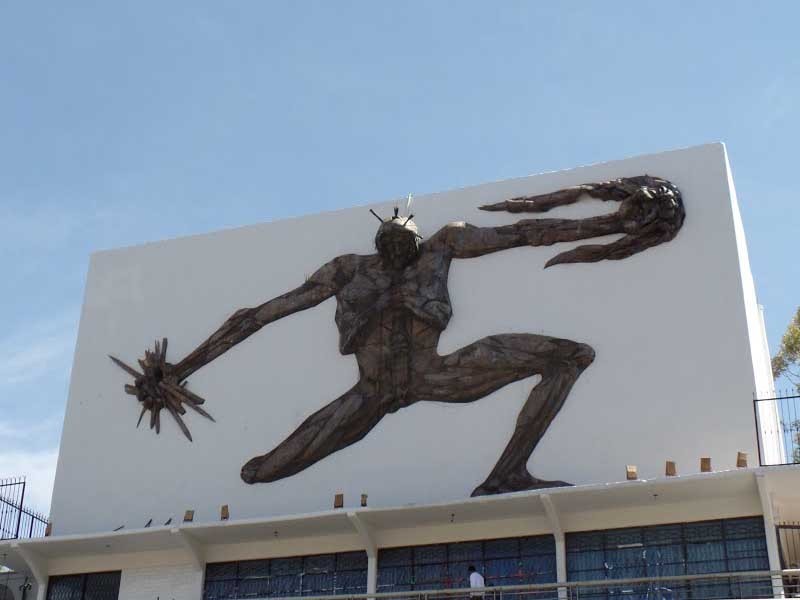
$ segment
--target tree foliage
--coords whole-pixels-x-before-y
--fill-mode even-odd
[[[784,333],[778,353],[772,359],[772,371],[775,378],[785,376],[800,392],[800,307]]]

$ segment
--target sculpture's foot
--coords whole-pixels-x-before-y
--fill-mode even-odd
[[[566,486],[570,486],[573,484],[558,480],[544,480],[534,477],[524,468],[521,472],[514,473],[502,479],[498,478],[490,477],[482,484],[473,490],[471,497],[478,496],[500,494],[528,490]]]

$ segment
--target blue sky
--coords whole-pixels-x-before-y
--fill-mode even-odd
[[[38,508],[47,508],[89,253],[97,250],[264,221],[400,196],[410,191],[421,193],[714,141],[727,143],[742,210],[759,300],[765,307],[772,351],[800,300],[797,255],[800,214],[796,184],[800,107],[800,3],[794,1],[638,2],[258,2],[19,2],[0,4],[0,266],[3,292],[0,299],[0,477],[28,474]]]

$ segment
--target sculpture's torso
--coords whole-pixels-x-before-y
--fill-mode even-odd
[[[378,255],[359,257],[354,266],[354,274],[337,294],[336,323],[340,333],[340,351],[344,354],[351,354],[378,344],[388,349],[398,349],[409,340],[409,334],[414,333],[408,328],[432,330],[438,342],[438,333],[445,329],[450,319],[452,311],[447,285],[447,281],[450,259],[441,252],[422,251],[414,262],[401,271],[390,270],[383,266]],[[430,343],[420,340],[425,346]]]

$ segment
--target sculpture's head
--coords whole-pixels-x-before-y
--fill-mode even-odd
[[[402,269],[415,260],[419,253],[419,241],[421,237],[415,224],[410,217],[400,217],[395,210],[395,215],[391,218],[382,221],[375,238],[375,246],[384,263],[394,268]]]

